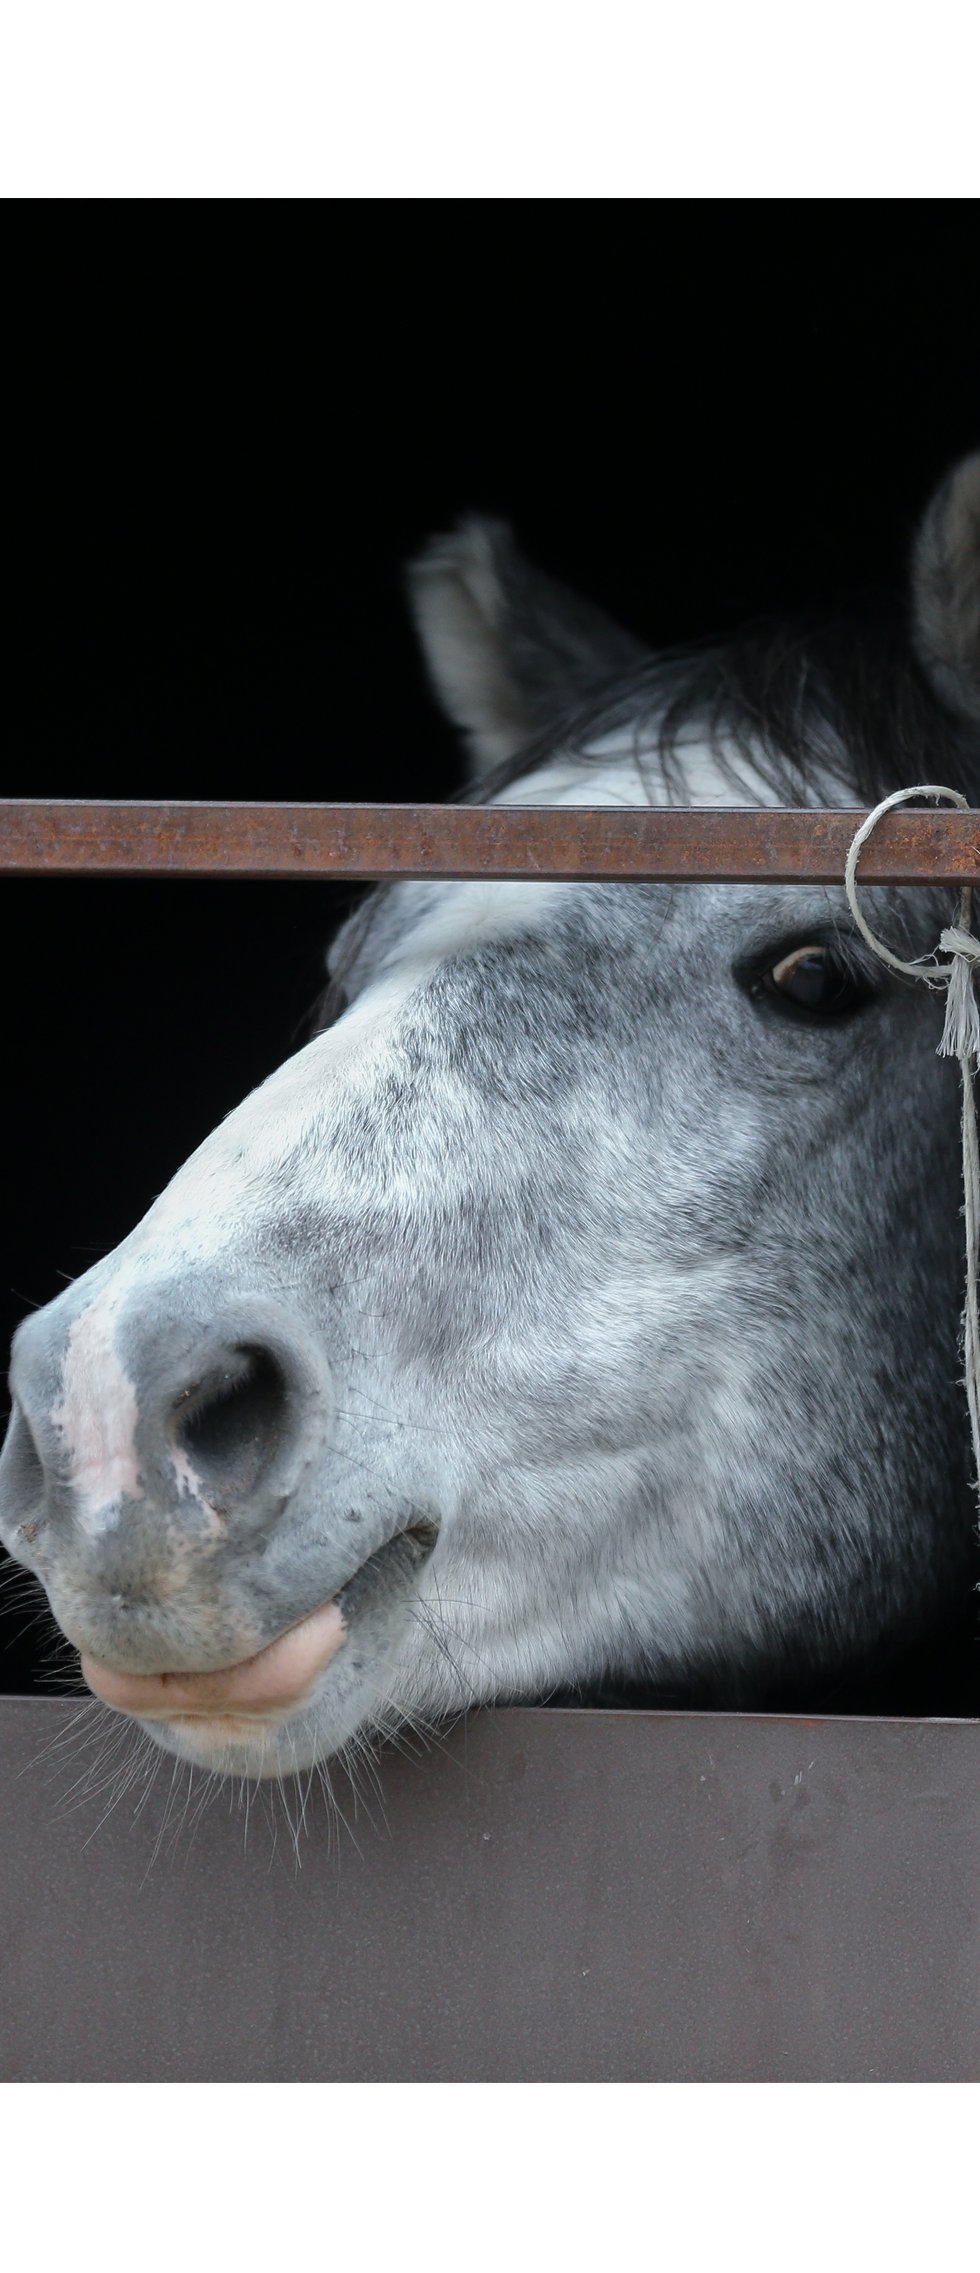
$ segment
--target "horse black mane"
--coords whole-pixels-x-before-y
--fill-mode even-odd
[[[708,743],[732,785],[732,804],[746,802],[742,765],[787,806],[812,804],[818,779],[829,771],[868,805],[923,776],[958,790],[976,804],[980,790],[980,736],[941,707],[913,653],[902,617],[884,611],[876,615],[780,620],[751,625],[729,640],[694,643],[659,653],[615,681],[460,794],[466,802],[483,802],[534,771],[559,752],[584,764],[600,761],[593,746],[608,735],[633,730],[638,760],[653,759],[672,801],[686,802],[681,747],[695,736]]]

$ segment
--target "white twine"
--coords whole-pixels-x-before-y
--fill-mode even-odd
[[[889,967],[934,989],[946,987],[945,1022],[937,1053],[959,1059],[962,1093],[962,1148],[966,1250],[966,1295],[962,1323],[965,1383],[971,1424],[975,1479],[980,1487],[980,1317],[978,1313],[978,1240],[980,1236],[980,1155],[974,1085],[980,1054],[980,1011],[974,986],[974,972],[980,960],[980,940],[971,931],[972,887],[962,887],[957,925],[942,930],[939,945],[951,959],[942,964],[935,954],[909,963],[900,959],[871,931],[857,900],[856,871],[860,853],[882,815],[899,804],[926,797],[944,800],[961,809],[970,810],[967,799],[952,789],[935,785],[921,785],[893,793],[874,808],[855,832],[845,866],[845,889],[857,927],[876,954]]]

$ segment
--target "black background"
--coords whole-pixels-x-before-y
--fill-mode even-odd
[[[911,533],[934,480],[980,436],[976,208],[934,204],[647,203],[24,206],[8,210],[4,295],[9,404],[3,523],[7,560],[5,795],[439,799],[458,782],[454,741],[427,693],[402,604],[402,566],[426,535],[473,506],[511,517],[528,551],[654,643],[723,630],[748,617],[901,590]],[[82,881],[3,884],[4,1172],[3,1334],[119,1239],[214,1123],[299,1040],[343,891],[307,885]],[[13,1608],[1,1622],[0,1689],[51,1683],[48,1637]]]

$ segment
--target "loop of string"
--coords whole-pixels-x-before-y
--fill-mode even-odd
[[[974,1083],[980,1057],[980,1010],[974,985],[974,972],[980,961],[980,941],[971,930],[972,886],[962,887],[957,923],[941,931],[939,946],[951,959],[942,963],[936,954],[910,962],[901,960],[874,934],[859,907],[855,874],[860,853],[881,817],[891,808],[916,798],[936,798],[968,811],[968,800],[958,792],[938,785],[921,785],[893,793],[872,810],[854,834],[845,866],[845,887],[851,911],[861,933],[883,964],[934,989],[946,988],[945,1021],[937,1054],[956,1057],[960,1065],[962,1097],[962,1150],[966,1252],[966,1295],[962,1324],[964,1375],[971,1425],[975,1480],[980,1487],[980,1316],[978,1312],[978,1279],[980,1275],[980,1153]]]

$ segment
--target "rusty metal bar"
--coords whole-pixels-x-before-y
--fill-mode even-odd
[[[839,883],[860,812],[781,809],[681,809],[430,805],[120,802],[11,799],[0,801],[0,873],[10,876],[90,874],[374,880],[421,877],[459,878]],[[861,857],[861,881],[880,884],[980,882],[980,812],[906,808],[886,814]]]

